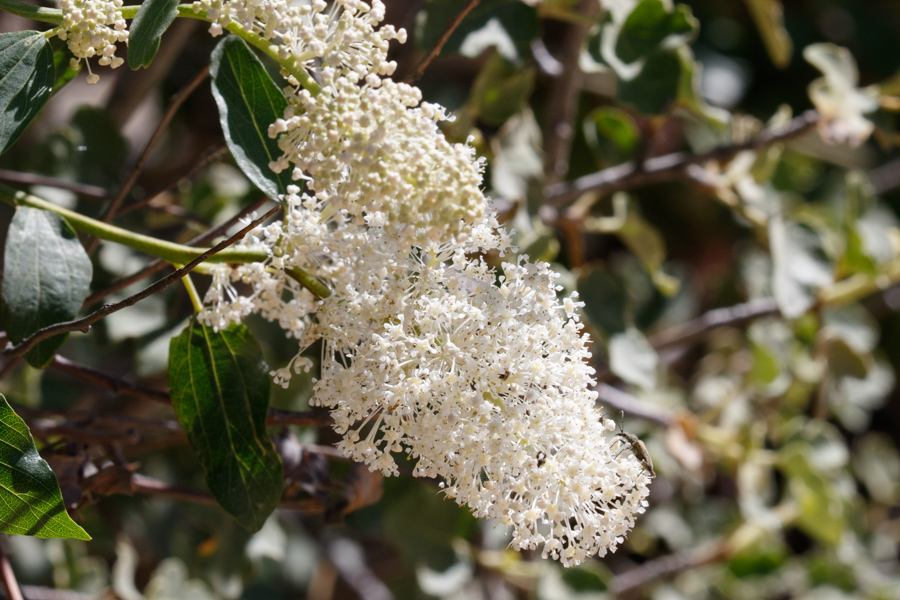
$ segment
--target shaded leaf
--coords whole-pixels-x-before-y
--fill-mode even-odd
[[[180,423],[206,471],[209,489],[224,509],[234,516],[241,525],[251,531],[259,530],[282,496],[283,481],[281,460],[267,434],[265,425],[269,402],[270,378],[258,344],[245,326],[236,324],[217,332],[193,318],[185,330],[170,342],[169,380],[173,404]]]
[[[577,287],[580,299],[585,303],[584,311],[589,321],[594,325],[602,329],[603,333],[608,337],[624,332],[626,328],[626,313],[628,306],[628,296],[627,292],[620,282],[603,269],[594,269],[578,280]]]
[[[658,358],[656,352],[642,333],[634,328],[630,328],[624,332],[612,336],[609,345],[609,366],[611,371],[623,380],[645,389],[652,389],[656,384],[656,372],[658,364]]]
[[[18,343],[27,336],[46,326],[75,319],[88,292],[92,274],[91,262],[72,227],[61,217],[51,212],[20,206],[13,217],[6,240],[2,286],[3,320],[8,336],[13,343]],[[65,343],[68,333],[41,341],[25,355],[26,360],[35,367],[44,367],[51,361],[56,350]]]
[[[690,8],[684,5],[678,5],[669,10],[662,0],[642,0],[634,9],[623,23],[616,39],[615,50],[617,57],[625,63],[632,63],[640,59],[644,59],[660,50],[671,49],[691,42],[698,28],[698,23],[691,13]]]
[[[70,538],[90,540],[90,536],[67,515],[57,480],[46,461],[41,458],[35,447],[34,441],[26,424],[12,409],[4,397],[0,395],[0,482],[0,531],[9,534],[26,535],[44,538]]]
[[[276,175],[269,167],[269,163],[281,156],[276,140],[268,137],[268,126],[283,115],[287,101],[260,61],[244,41],[235,36],[227,36],[217,45],[211,56],[212,89],[219,110],[220,120],[228,146],[238,165],[247,177],[268,196],[275,199],[286,193],[286,187],[292,183],[290,169]]]
[[[49,98],[54,85],[55,75],[53,52],[48,40],[40,33],[33,30],[0,34],[0,154],[9,149],[32,121]]]
[[[161,37],[177,16],[178,0],[144,0],[129,28],[129,33],[127,59],[129,67],[133,70],[149,66],[159,48]]]
[[[604,106],[590,112],[584,122],[585,137],[588,144],[599,164],[606,166],[619,164],[632,159],[640,141],[640,132],[632,117],[628,112],[616,107]]]
[[[71,60],[74,56],[66,43],[57,37],[54,37],[49,40],[53,54],[53,59],[55,72],[52,93],[54,94],[76,77],[80,69],[71,69]]]
[[[533,68],[517,68],[495,52],[486,62],[473,85],[471,96],[471,104],[477,117],[486,124],[498,127],[502,125],[525,106],[534,88],[535,72]]]
[[[649,274],[656,288],[663,294],[670,297],[676,295],[679,289],[679,281],[675,278],[664,273],[662,268],[666,255],[666,250],[664,240],[658,230],[634,212],[630,210],[623,225],[616,233],[625,245],[635,254]]]

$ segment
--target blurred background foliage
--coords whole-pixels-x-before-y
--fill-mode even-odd
[[[537,556],[505,550],[505,532],[439,496],[436,484],[402,476],[386,481],[328,452],[335,435],[328,428],[286,427],[271,430],[285,463],[289,490],[317,501],[313,510],[276,511],[260,532],[249,536],[218,507],[150,495],[85,492],[84,480],[111,462],[182,489],[203,489],[203,471],[171,424],[171,408],[93,385],[56,368],[36,370],[19,363],[4,366],[0,389],[29,423],[92,542],[11,537],[3,539],[28,598],[448,599],[783,599],[900,598],[900,401],[894,379],[900,355],[900,289],[897,278],[900,157],[893,145],[900,6],[891,0],[691,0],[678,4],[654,0],[481,0],[461,22],[418,82],[426,99],[443,104],[457,117],[444,131],[455,142],[471,137],[486,162],[485,185],[524,254],[554,263],[566,292],[579,291],[594,345],[601,403],[646,443],[657,470],[648,510],[617,554],[567,570]],[[197,22],[179,21],[167,33],[157,58],[146,72],[109,71],[90,89],[81,75],[57,93],[14,149],[0,158],[0,180],[23,172],[94,187],[77,192],[31,181],[34,193],[91,215],[120,187],[172,97],[204,67],[215,43]],[[207,81],[181,106],[130,196],[118,225],[181,242],[232,216],[261,196],[228,156]],[[731,153],[658,178],[632,173],[611,186],[574,190],[564,182],[678,152],[701,153],[752,139],[767,127],[786,127],[811,107],[806,86],[822,74],[801,56],[805,46],[823,41],[847,48],[857,63],[861,87],[883,83],[874,139],[857,146],[824,143],[811,127],[748,154]],[[73,335],[60,355],[147,388],[165,389],[168,343],[193,311],[184,290],[175,286],[97,323],[91,336]],[[387,21],[411,31],[411,42],[394,50],[398,79],[407,76],[469,2],[462,0],[388,0]],[[144,266],[143,255],[106,243],[94,257],[94,289],[100,289]],[[258,319],[249,321],[271,365],[282,365],[295,351],[277,327]],[[309,379],[295,378],[289,390],[274,389],[273,407],[307,409]],[[46,425],[58,417],[100,434],[77,437]],[[832,283],[850,278],[863,284],[845,303]],[[3,13],[0,31],[41,27]],[[3,204],[0,216],[7,223],[13,212]]]

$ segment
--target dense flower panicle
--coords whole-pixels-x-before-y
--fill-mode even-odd
[[[88,84],[98,83],[99,75],[90,72],[90,65],[86,59],[99,55],[99,65],[116,68],[124,64],[124,59],[115,55],[117,42],[128,42],[129,34],[126,21],[117,11],[123,4],[122,0],[60,0],[59,4],[63,17],[61,27],[58,31],[58,37],[66,42],[73,56],[71,68],[75,70],[80,68],[79,62],[83,59],[90,73],[87,79]]]
[[[516,251],[490,212],[481,189],[483,167],[468,144],[449,144],[436,125],[446,117],[443,107],[423,102],[418,88],[390,80],[395,65],[387,60],[388,42],[406,35],[387,27],[376,29],[384,14],[383,4],[348,0],[291,5],[281,2],[211,0],[194,4],[215,20],[213,34],[234,22],[280,44],[282,54],[313,72],[322,89],[304,90],[293,76],[286,74],[288,109],[268,130],[284,153],[269,166],[278,173],[289,168],[299,184],[287,187],[284,221],[253,230],[244,244],[268,250],[263,263],[215,266],[202,320],[219,329],[255,313],[277,323],[298,342],[298,355],[271,375],[285,388],[293,375],[312,366],[302,354],[314,341],[323,340],[322,372],[315,384],[313,403],[330,408],[342,453],[388,475],[398,474],[397,453],[414,462],[416,475],[440,478],[445,494],[482,517],[495,518],[511,530],[513,548],[537,549],[569,566],[616,548],[646,505],[649,475],[596,409],[588,341],[578,317],[579,301],[574,297],[559,301],[555,275],[546,263],[529,263],[523,256],[497,270],[479,256],[489,251],[506,256]],[[330,295],[319,299],[300,283],[299,271],[328,285]],[[250,290],[238,294],[238,283]]]
[[[589,355],[576,312],[580,304],[569,299],[562,307],[556,296],[555,275],[545,263],[506,263],[498,286],[496,272],[481,260],[468,260],[463,246],[446,258],[425,253],[410,255],[405,273],[393,282],[395,292],[376,300],[373,315],[388,315],[383,322],[372,322],[372,333],[349,349],[330,344],[313,400],[332,409],[336,430],[345,436],[339,447],[345,454],[389,475],[398,472],[393,453],[404,451],[416,462],[415,475],[442,478],[447,495],[472,508],[476,516],[495,518],[514,531],[512,545],[519,549],[538,549],[570,566],[592,555],[614,549],[643,507],[649,478],[632,454],[616,457],[618,445],[605,435],[605,424],[594,406],[596,394],[590,390],[593,371],[588,365]],[[340,332],[348,318],[336,301],[330,308],[327,301],[316,317],[329,328]]]
[[[474,150],[468,145],[449,143],[437,127],[437,122],[445,118],[443,108],[422,101],[418,88],[371,75],[361,85],[355,72],[336,77],[336,70],[322,69],[323,92],[315,96],[306,90],[287,95],[291,105],[284,116],[269,128],[270,137],[277,136],[283,156],[270,165],[277,173],[294,165],[293,178],[307,180],[307,186],[334,209],[345,209],[351,217],[380,211],[387,223],[424,231],[430,239],[446,239],[463,231],[483,215],[486,203],[481,189],[483,164],[474,158]]]

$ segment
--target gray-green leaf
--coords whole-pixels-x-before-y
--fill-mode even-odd
[[[129,29],[128,51],[127,58],[129,67],[133,70],[149,66],[159,47],[161,37],[177,16],[178,0],[145,0],[141,5]]]
[[[612,336],[609,345],[609,360],[610,370],[625,381],[639,386],[644,389],[651,389],[655,387],[657,374],[658,360],[656,352],[644,335],[638,329],[630,328],[624,332]]]
[[[11,408],[4,397],[0,394],[0,531],[9,534],[28,535],[43,538],[70,538],[90,540],[90,536],[68,516],[65,510],[59,486],[56,478],[46,461],[41,458],[35,447],[34,441],[25,423]]]
[[[236,324],[218,333],[193,318],[185,330],[170,342],[169,381],[174,408],[188,439],[206,470],[208,486],[220,505],[250,531],[258,531],[281,498],[283,483],[281,460],[267,434],[265,425],[268,409],[271,382],[259,346],[245,326]]]
[[[41,33],[34,31],[17,32],[0,34],[0,154],[9,149],[38,113],[50,96],[54,84],[55,72],[52,50],[48,41]]]
[[[268,137],[268,128],[276,119],[281,118],[287,105],[287,101],[258,58],[240,38],[229,35],[217,45],[211,56],[212,89],[219,110],[220,118],[227,144],[238,165],[247,177],[269,197],[277,199],[286,192],[286,188],[292,181],[289,169],[277,175],[269,167],[269,163],[282,155],[275,140]]]
[[[19,206],[12,220],[6,240],[2,286],[3,322],[10,340],[16,344],[29,335],[46,326],[75,319],[88,292],[92,274],[91,262],[70,224],[63,218],[47,211]],[[32,366],[42,368],[51,361],[56,350],[66,342],[67,333],[41,341],[24,356]]]

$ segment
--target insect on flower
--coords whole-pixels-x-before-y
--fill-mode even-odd
[[[631,433],[623,431],[621,423],[617,423],[620,430],[615,437],[625,441],[626,447],[621,450],[617,456],[629,449],[642,464],[651,478],[655,478],[656,475],[652,460],[644,443],[635,435]],[[620,414],[624,419],[624,411]]]

